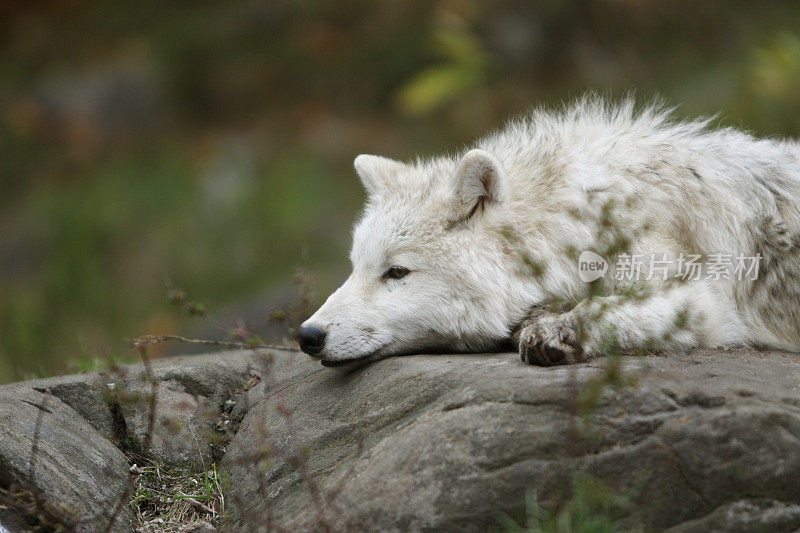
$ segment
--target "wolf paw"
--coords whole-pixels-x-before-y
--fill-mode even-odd
[[[543,366],[549,366],[576,363],[582,361],[582,352],[576,326],[572,321],[562,315],[548,315],[538,317],[534,322],[523,326],[519,332],[519,351],[522,361],[529,364]]]

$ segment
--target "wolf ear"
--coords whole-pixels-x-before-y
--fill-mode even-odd
[[[505,173],[499,161],[489,152],[478,149],[472,149],[459,162],[455,177],[455,187],[454,192],[462,210],[467,210],[465,219],[472,217],[476,212],[484,208],[485,204],[500,203],[505,197]]]
[[[404,163],[391,159],[374,155],[361,154],[355,158],[354,164],[355,169],[369,197],[386,190],[391,187],[396,180],[397,175],[407,167]]]

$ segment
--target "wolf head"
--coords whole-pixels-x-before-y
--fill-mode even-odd
[[[509,194],[506,173],[499,161],[490,153],[476,148],[457,160],[443,158],[411,165],[378,156],[360,155],[355,160],[354,166],[367,192],[368,198],[364,214],[355,227],[351,254],[352,274],[298,330],[298,340],[303,351],[330,366],[400,354],[425,351],[478,351],[495,349],[509,338],[509,328],[521,319],[531,294],[520,282],[519,269],[509,257],[507,201]]]

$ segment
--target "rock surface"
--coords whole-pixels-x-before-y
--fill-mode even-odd
[[[323,369],[307,359],[278,356],[261,385],[250,390],[242,404],[250,407],[221,464],[230,479],[231,528],[247,530],[267,529],[265,520],[289,530],[323,529],[352,530],[471,530],[500,529],[499,515],[522,516],[526,493],[535,490],[543,507],[560,499],[577,471],[603,482],[614,494],[624,494],[634,503],[625,522],[659,530],[673,526],[686,531],[732,527],[742,531],[795,530],[800,485],[800,355],[772,352],[703,350],[680,356],[621,358],[620,368],[627,386],[601,388],[606,362],[601,360],[571,367],[540,368],[523,365],[515,354],[394,357],[352,371]]]
[[[157,381],[154,429],[146,459],[165,465],[181,467],[210,463],[213,455],[212,429],[220,412],[220,407],[250,376],[250,372],[261,366],[260,358],[247,351],[239,351],[197,356],[177,357],[154,361],[151,366],[152,380]],[[139,452],[149,426],[151,401],[153,388],[142,365],[129,365],[116,370],[58,377],[6,385],[1,389],[22,391],[33,390],[52,395],[71,407],[100,433],[118,446],[132,452]]]
[[[157,392],[152,441],[146,458],[161,465],[208,467],[212,458],[227,477],[226,524],[215,524],[223,530],[260,531],[271,525],[287,530],[447,530],[501,530],[504,516],[523,523],[527,495],[536,494],[538,503],[547,513],[572,498],[580,479],[597,481],[609,495],[623,495],[628,503],[619,506],[619,524],[674,531],[797,531],[800,519],[800,355],[777,352],[702,350],[683,355],[620,358],[616,367],[604,359],[570,367],[537,368],[522,364],[515,354],[417,356],[392,358],[358,368],[326,369],[300,353],[278,353],[269,361],[244,351],[158,361],[151,368]],[[153,386],[141,365],[118,370],[26,382],[0,387],[0,496],[22,488],[86,531],[99,530],[128,487],[129,467],[139,459],[148,429]],[[26,527],[23,515],[0,502],[0,524],[13,531]],[[128,531],[132,510],[126,505],[114,530]],[[207,441],[214,429],[227,431],[221,444]]]
[[[695,533],[718,532],[722,533],[754,531],[758,532],[789,531],[800,531],[800,505],[791,504],[772,500],[763,499],[761,500],[743,500],[722,506],[709,515],[700,519],[686,522],[669,530],[670,533]]]
[[[191,357],[180,357],[152,362],[150,380],[141,364],[122,367],[112,372],[98,372],[23,382],[0,387],[0,496],[18,495],[17,502],[30,503],[32,494],[37,494],[44,509],[51,509],[58,520],[65,520],[71,527],[87,531],[101,531],[128,488],[130,463],[144,459],[163,465],[200,469],[211,463],[218,438],[209,438],[222,413],[222,406],[250,380],[261,359],[250,352],[242,351]],[[25,528],[32,513],[5,504],[0,498],[0,525],[13,531]],[[143,442],[149,426],[153,380],[157,383],[153,434],[146,456],[141,458]],[[126,501],[114,526],[115,531],[129,531],[132,511]]]
[[[104,528],[124,494],[128,478],[128,461],[120,451],[100,435],[72,409],[56,398],[33,390],[8,392],[0,390],[0,486],[18,493],[21,488],[35,492],[24,495],[21,499],[31,502],[37,495],[44,503],[43,507],[57,517],[50,525],[59,522],[70,530],[95,531]],[[114,531],[126,531],[131,517],[129,508],[124,506]],[[8,517],[11,513],[5,510],[0,513],[0,521],[8,527],[13,523],[19,527],[26,523],[21,517]]]

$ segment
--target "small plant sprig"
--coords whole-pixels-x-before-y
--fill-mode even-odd
[[[239,320],[234,327],[227,327],[210,316],[206,303],[189,300],[185,290],[174,286],[167,280],[167,297],[169,302],[178,306],[190,316],[203,318],[217,328],[226,330],[230,340],[215,340],[191,338],[175,334],[155,335],[146,335],[125,339],[132,348],[175,342],[230,348],[249,349],[261,349],[283,351],[296,351],[294,347],[282,345],[264,343],[261,337],[253,333],[243,321]],[[289,305],[270,314],[269,321],[283,324],[292,333],[309,312],[313,293],[314,277],[298,266],[295,270],[294,283],[299,293]]]
[[[282,324],[292,336],[297,328],[311,313],[311,305],[315,295],[313,287],[315,286],[316,282],[315,278],[302,267],[296,267],[294,275],[294,283],[297,293],[293,300],[284,308],[275,310],[271,312],[269,318],[270,322]]]
[[[277,402],[276,409],[286,421],[289,430],[290,442],[289,446],[276,446],[269,442],[267,428],[260,427],[260,444],[255,455],[241,458],[241,463],[264,470],[270,459],[281,458],[295,469],[308,487],[312,505],[316,512],[317,530],[328,532],[336,530],[331,515],[340,515],[333,503],[342,488],[341,484],[326,491],[318,484],[308,464],[308,450],[300,444],[300,437],[289,406],[280,389],[276,389],[275,377],[272,373],[272,357],[269,351],[282,351],[295,352],[297,348],[264,343],[261,337],[253,333],[245,322],[240,320],[232,327],[226,327],[211,316],[206,305],[189,299],[185,290],[167,284],[168,300],[192,316],[199,317],[226,331],[229,340],[212,340],[192,338],[178,335],[146,335],[127,340],[129,344],[139,350],[155,344],[178,342],[252,350],[262,361],[263,373],[254,377],[244,386],[245,391],[262,380],[266,382],[263,390],[264,398]],[[297,295],[285,308],[271,312],[269,322],[283,324],[291,334],[310,311],[313,293],[314,278],[301,268],[296,268],[294,279]],[[252,525],[261,523],[269,531],[284,531],[273,519],[271,509],[268,503],[266,515],[248,517]],[[143,502],[152,497],[152,491],[144,487],[134,496],[134,501]],[[192,496],[185,499],[201,511],[203,505],[213,510],[202,498]],[[265,501],[269,502],[264,476],[259,474],[259,489]],[[224,491],[218,490],[220,494],[224,497]]]
[[[189,315],[203,317],[207,316],[207,307],[204,303],[189,301],[186,293],[183,289],[174,287],[168,281],[167,285],[168,293],[168,298],[170,302],[183,308]]]

